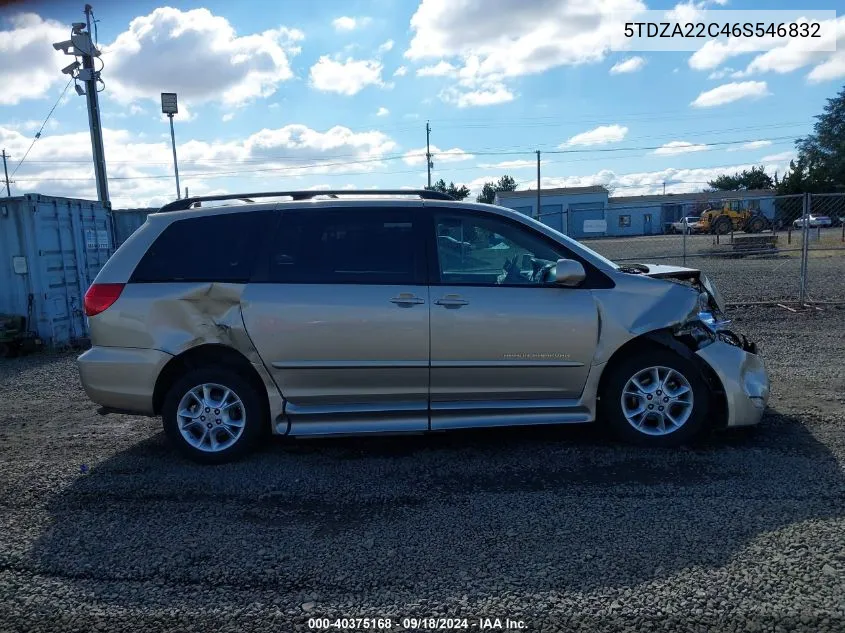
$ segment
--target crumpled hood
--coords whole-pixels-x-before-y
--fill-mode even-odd
[[[649,277],[661,279],[695,280],[701,286],[701,290],[707,293],[720,312],[725,313],[726,305],[723,298],[709,278],[698,269],[670,265],[654,264],[638,264],[631,266],[637,268],[641,274]]]

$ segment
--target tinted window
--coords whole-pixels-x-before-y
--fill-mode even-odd
[[[154,242],[135,269],[131,282],[168,282],[191,281],[240,283],[248,281],[256,248],[255,241],[260,233],[260,223],[272,216],[260,212],[246,213],[241,212],[184,219],[170,224]]]
[[[547,240],[527,229],[516,224],[493,217],[445,213],[437,215],[435,220],[437,252],[441,282],[448,284],[517,285],[541,285],[547,283],[544,273],[559,259],[568,256],[563,246],[556,248]]]
[[[270,246],[269,276],[271,281],[279,283],[331,283],[398,284],[424,283],[424,252],[420,245],[412,211],[355,208],[283,212],[278,232]]]

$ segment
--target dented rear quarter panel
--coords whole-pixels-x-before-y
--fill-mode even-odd
[[[241,315],[240,302],[245,285],[212,283],[157,283],[153,284],[127,284],[120,297],[110,309],[91,319],[92,343],[99,346],[131,347],[155,349],[176,355],[199,345],[210,343],[227,345],[241,352],[250,362],[261,362],[246,333]]]
[[[213,344],[223,345],[238,351],[251,363],[261,379],[267,391],[272,420],[283,413],[283,401],[277,386],[268,372],[245,329],[241,311],[241,300],[246,284],[200,283],[183,283],[127,284],[120,297],[110,309],[90,319],[92,342],[94,346],[151,349],[177,356],[200,345]]]

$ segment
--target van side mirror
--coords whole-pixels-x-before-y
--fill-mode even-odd
[[[580,262],[570,259],[559,259],[555,265],[554,284],[567,287],[576,287],[582,283],[586,277],[586,272],[583,266]]]

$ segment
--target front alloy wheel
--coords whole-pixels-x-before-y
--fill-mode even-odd
[[[676,370],[661,366],[653,366],[639,371],[626,382],[621,400],[622,410],[626,420],[637,430],[648,435],[667,435],[678,430],[687,422],[693,410],[694,400],[693,392],[688,380]]]
[[[629,443],[647,446],[676,446],[691,441],[706,427],[710,390],[697,365],[691,360],[665,348],[649,347],[614,361],[602,383],[599,406],[599,417],[618,438]]]

